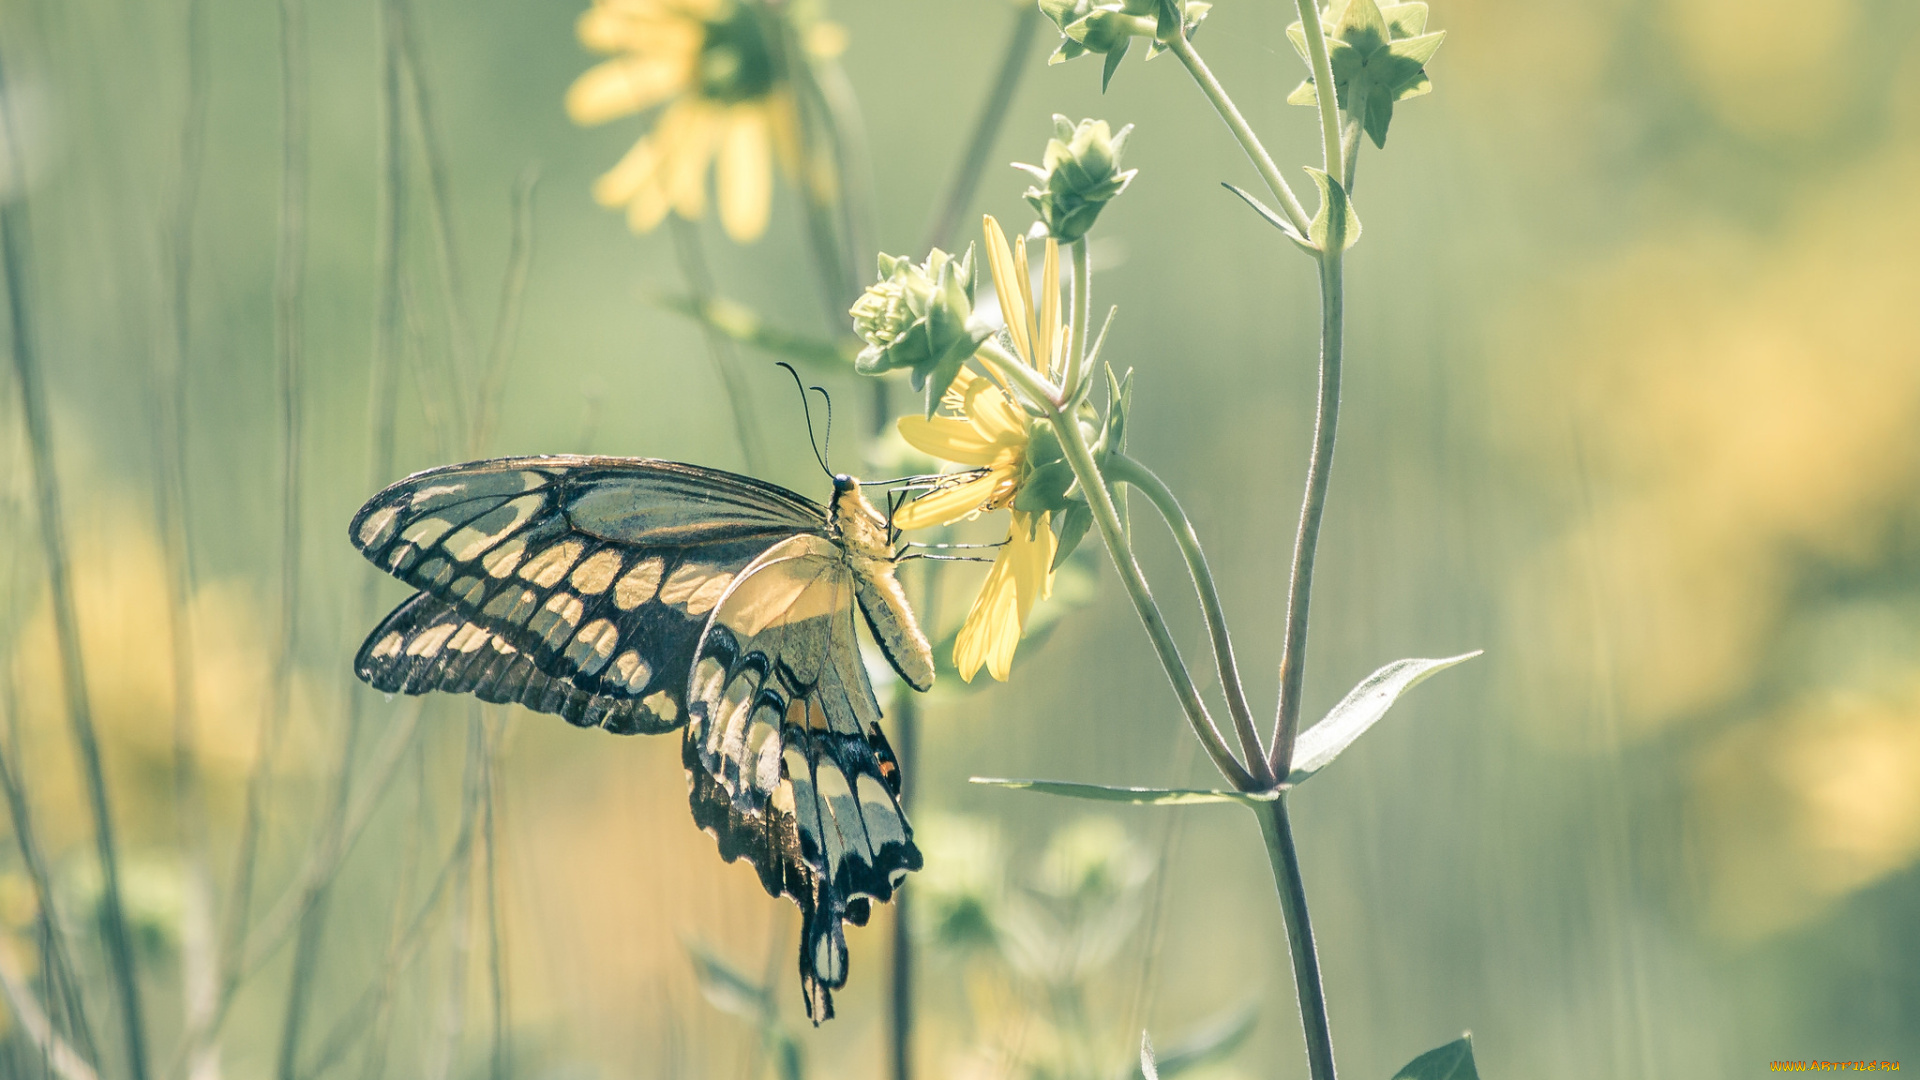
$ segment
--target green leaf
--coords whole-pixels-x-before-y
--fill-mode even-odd
[[[1382,667],[1360,683],[1319,722],[1297,738],[1287,783],[1298,785],[1324,768],[1387,713],[1402,695],[1435,673],[1481,655],[1481,650],[1443,659],[1403,659]]]
[[[662,295],[649,298],[656,305],[689,317],[735,341],[779,355],[833,370],[846,370],[853,362],[855,353],[832,342],[792,333],[770,326],[754,310],[736,302],[720,298],[710,299],[703,304],[690,297]]]
[[[1365,113],[1363,119],[1363,127],[1378,149],[1383,147],[1393,114],[1393,97],[1378,90],[1373,90],[1365,99]]]
[[[1360,237],[1361,225],[1344,188],[1333,182],[1325,171],[1308,166],[1306,170],[1321,191],[1321,204],[1310,224],[1308,240],[1312,248],[1319,251],[1343,251],[1353,246]]]
[[[1231,183],[1223,182],[1222,185],[1245,201],[1253,210],[1297,244],[1307,247],[1307,242],[1299,234],[1290,223],[1268,208],[1251,194]]]
[[[1159,1076],[1168,1080],[1184,1072],[1219,1061],[1238,1049],[1253,1031],[1258,1017],[1257,1001],[1245,1005],[1210,1019],[1180,1042],[1152,1059]],[[1143,1034],[1143,1062],[1150,1051]],[[1145,1080],[1148,1075],[1144,1069],[1135,1075],[1136,1080]]]
[[[1286,104],[1306,106],[1318,106],[1318,95],[1312,78],[1308,77],[1287,96]]]
[[[688,940],[683,943],[694,965],[697,981],[704,995],[715,1008],[763,1025],[776,1011],[769,989],[737,970],[701,943]]]
[[[1364,55],[1389,42],[1388,24],[1375,0],[1346,0],[1345,4],[1334,16],[1331,36],[1352,45]]]
[[[1472,1052],[1470,1031],[1452,1042],[1420,1055],[1394,1075],[1393,1080],[1479,1080]]]
[[[1086,800],[1141,805],[1190,805],[1233,803],[1256,806],[1271,802],[1278,798],[1278,792],[1250,793],[1220,790],[1180,789],[1163,789],[1107,786],[1059,781],[971,777],[970,783],[1033,791],[1045,794]]]
[[[1295,21],[1286,29],[1286,35],[1303,61],[1307,62],[1311,68],[1311,61],[1306,34],[1303,22]]]
[[[1428,4],[1421,2],[1404,3],[1384,5],[1379,9],[1388,26],[1390,34],[1394,39],[1409,38],[1423,34],[1429,13]]]
[[[1064,564],[1081,542],[1092,525],[1092,511],[1086,503],[1076,503],[1059,515],[1056,552],[1050,568],[1056,571]]]
[[[1393,41],[1388,47],[1390,53],[1394,56],[1413,61],[1417,65],[1423,66],[1430,61],[1446,37],[1446,31],[1437,32]]]
[[[1102,92],[1105,93],[1113,76],[1130,46],[1131,37],[1122,37],[1106,54],[1102,74]]]

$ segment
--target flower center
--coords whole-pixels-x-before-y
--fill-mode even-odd
[[[728,6],[715,20],[704,24],[705,34],[696,71],[699,93],[708,99],[730,104],[763,98],[769,94],[777,80],[776,62],[770,28],[762,14],[751,3],[735,3]]]

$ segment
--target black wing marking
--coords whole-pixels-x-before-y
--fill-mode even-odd
[[[809,1015],[816,1023],[832,1016],[831,990],[844,986],[848,967],[843,922],[865,923],[872,901],[887,902],[903,876],[923,863],[899,803],[898,767],[879,725],[880,710],[861,660],[854,623],[854,576],[842,551],[826,539],[798,535],[769,549],[740,573],[710,620],[687,691],[689,722],[683,747],[696,823],[715,832],[724,858],[749,857],[770,894],[790,896],[804,913],[799,967]]]
[[[419,694],[436,689],[480,694],[485,700],[516,701],[580,724],[626,733],[668,731],[685,720],[685,679],[706,617],[739,570],[770,545],[797,533],[825,533],[825,512],[799,495],[744,477],[688,465],[634,459],[543,457],[499,459],[430,470],[397,483],[367,502],[350,525],[351,538],[369,559],[422,592],[392,613],[367,639],[355,664],[358,675],[379,689]]]

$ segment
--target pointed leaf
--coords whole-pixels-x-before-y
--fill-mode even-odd
[[[1155,1057],[1150,1038],[1147,1032],[1143,1030],[1142,1034],[1140,1054],[1140,1067],[1142,1076],[1147,1080],[1159,1080]]]
[[[1467,654],[1441,659],[1404,659],[1386,665],[1361,682],[1319,722],[1298,737],[1288,778],[1288,784],[1297,785],[1326,767],[1348,746],[1378,721],[1402,695],[1435,673],[1481,655],[1481,649]]]
[[[1059,515],[1056,551],[1050,569],[1058,571],[1082,541],[1092,525],[1092,511],[1085,503],[1077,503]]]
[[[1398,101],[1425,95],[1432,92],[1432,84],[1423,71],[1417,80],[1395,92],[1393,100]]]
[[[1380,10],[1388,25],[1390,34],[1395,39],[1415,37],[1423,33],[1429,14],[1428,4],[1422,2],[1383,5]]]
[[[1221,803],[1238,803],[1254,807],[1278,799],[1278,791],[1251,793],[1224,790],[1164,789],[1107,786],[1059,781],[971,777],[970,783],[1036,791],[1044,794],[1095,801],[1141,805],[1195,805]]]
[[[1346,0],[1344,7],[1338,12],[1330,35],[1355,47],[1363,54],[1369,53],[1390,41],[1387,23],[1375,0]]]
[[[1430,61],[1446,37],[1446,31],[1440,31],[1433,33],[1394,41],[1387,47],[1392,55],[1410,60],[1416,64],[1423,66]]]
[[[1280,230],[1290,239],[1303,246],[1308,246],[1305,238],[1301,237],[1291,224],[1267,207],[1251,194],[1231,183],[1223,182],[1222,186],[1236,194],[1269,223]]]
[[[1393,113],[1393,98],[1377,89],[1367,95],[1365,103],[1366,111],[1363,122],[1365,130],[1374,142],[1377,148],[1384,148],[1384,144]]]
[[[1421,1055],[1397,1072],[1392,1080],[1479,1080],[1471,1048],[1471,1033],[1464,1033],[1459,1039]]]
[[[754,311],[742,304],[721,298],[712,298],[702,303],[692,298],[668,295],[649,297],[655,305],[691,318],[733,340],[765,351],[825,368],[843,370],[853,363],[854,351],[842,348],[832,342],[789,332],[769,325]]]
[[[1344,188],[1334,183],[1325,171],[1311,167],[1305,168],[1321,192],[1321,204],[1309,227],[1308,240],[1313,249],[1320,251],[1345,251],[1358,241],[1361,231],[1361,225]]]
[[[1216,1062],[1229,1055],[1244,1043],[1255,1027],[1258,1016],[1257,1002],[1250,1003],[1212,1018],[1177,1044],[1155,1055],[1155,1065],[1160,1076],[1168,1080],[1183,1072]],[[1135,1080],[1145,1080],[1144,1071],[1135,1075]]]
[[[1311,68],[1311,62],[1306,33],[1302,22],[1296,21],[1287,28],[1286,35],[1303,61],[1307,62]]]
[[[1286,103],[1294,105],[1317,106],[1318,98],[1316,87],[1311,77],[1308,77],[1286,97]]]
[[[1102,92],[1105,93],[1115,72],[1123,59],[1130,45],[1131,38],[1123,38],[1107,52],[1103,68],[1102,77]]]

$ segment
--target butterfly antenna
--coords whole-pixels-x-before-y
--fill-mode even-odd
[[[817,463],[831,479],[833,475],[822,452],[811,421],[810,406],[807,390],[797,372],[792,365],[784,361],[776,361],[776,365],[788,371],[801,395],[803,410],[809,438],[809,444]],[[830,440],[831,415],[829,410],[829,429],[828,436]]]
[[[831,476],[830,460],[832,424],[832,405],[831,398],[826,389],[818,385],[813,385],[810,389],[820,394],[824,401],[827,414],[822,463]]]

